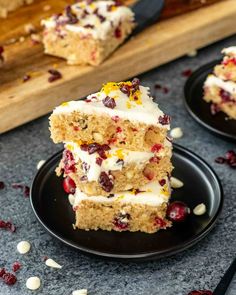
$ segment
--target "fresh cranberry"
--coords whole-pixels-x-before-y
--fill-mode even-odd
[[[182,76],[186,77],[190,77],[192,74],[192,70],[190,69],[186,69],[188,70],[184,70],[181,74],[182,74]]]
[[[0,268],[0,277],[4,277],[2,276],[6,273],[5,268]]]
[[[159,157],[155,156],[153,157],[148,161],[151,163],[159,163],[160,159]]]
[[[151,148],[151,152],[155,153],[159,152],[162,147],[162,144],[154,144]]]
[[[167,217],[171,220],[176,222],[180,222],[185,220],[190,213],[190,209],[188,207],[184,202],[179,201],[175,201],[175,202],[170,203],[167,209]]]
[[[12,269],[15,273],[17,271],[21,268],[21,264],[20,263],[16,261],[16,262],[13,263]]]
[[[3,181],[0,181],[0,190],[3,189],[4,189],[5,185]]]
[[[130,218],[130,214],[126,213],[119,213],[114,219],[114,220],[113,224],[120,230],[124,230],[128,228],[128,223]]]
[[[65,9],[66,15],[68,19],[67,23],[70,24],[75,24],[79,21],[78,20],[75,14],[73,14],[72,10],[70,5],[68,5]]]
[[[165,115],[159,117],[158,122],[163,125],[168,125],[170,122],[170,116],[169,116],[165,114]]]
[[[112,98],[108,96],[107,97],[102,100],[102,101],[105,107],[106,106],[108,108],[114,109],[116,107],[116,103],[114,99],[115,98]]]
[[[16,283],[17,279],[15,275],[11,273],[5,273],[2,278],[3,278],[3,281],[8,285],[14,285]]]
[[[102,165],[103,159],[99,157],[97,157],[96,160],[96,164],[100,166]]]
[[[72,152],[68,150],[64,150],[63,154],[63,158],[64,170],[66,174],[73,173],[76,171],[75,162]]]
[[[163,186],[166,184],[166,180],[165,179],[161,179],[159,182],[160,185]]]
[[[226,161],[226,159],[222,157],[217,157],[215,160],[216,163],[221,164],[225,163]]]
[[[217,104],[213,103],[210,105],[210,110],[212,115],[215,115],[220,112],[221,109],[220,108]]]
[[[68,175],[67,177],[63,179],[63,188],[66,193],[70,194],[74,194],[75,192],[76,187],[75,183],[72,178],[71,179]]]
[[[114,185],[113,182],[107,173],[103,171],[100,175],[98,181],[104,191],[109,192],[112,190]]]
[[[50,77],[48,78],[48,82],[50,82],[50,83],[62,78],[62,74],[58,71],[54,69],[49,69],[48,72],[50,73]]]
[[[231,94],[228,92],[222,89],[220,91],[220,95],[223,103],[224,102],[229,102],[233,99],[231,99]]]
[[[114,36],[118,39],[122,37],[122,32],[120,28],[118,27],[117,27],[114,32]]]
[[[196,290],[192,291],[189,293],[187,294],[190,295],[213,295],[212,291],[208,290]]]
[[[165,221],[161,218],[159,217],[155,217],[155,219],[154,224],[160,228],[166,228],[166,224],[167,225]]]

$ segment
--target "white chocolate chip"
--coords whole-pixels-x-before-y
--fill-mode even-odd
[[[68,197],[69,202],[71,206],[73,206],[75,201],[75,196],[73,194],[69,194]]]
[[[174,138],[181,138],[183,136],[183,132],[181,128],[179,127],[175,127],[177,128],[173,128],[170,132],[171,137]]]
[[[40,287],[41,283],[40,278],[36,277],[31,277],[27,279],[26,283],[26,287],[31,290],[36,290]]]
[[[39,170],[45,162],[45,160],[40,160],[37,165],[37,170]]]
[[[87,295],[88,294],[87,289],[82,289],[80,290],[76,290],[72,292],[72,295]]]
[[[51,260],[50,258],[46,260],[45,263],[46,265],[50,267],[55,268],[61,269],[63,267],[60,265],[52,259]]]
[[[193,50],[191,51],[186,55],[189,57],[195,57],[197,54],[197,50]]]
[[[203,203],[202,203],[198,205],[193,209],[193,213],[196,215],[202,215],[206,213],[206,205]]]
[[[181,188],[184,184],[182,181],[174,177],[171,177],[170,182],[172,188]]]
[[[29,251],[31,247],[30,243],[27,241],[22,241],[17,244],[17,249],[20,254],[26,254],[28,251],[29,253]]]

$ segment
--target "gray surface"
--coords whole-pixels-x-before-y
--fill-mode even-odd
[[[13,234],[0,230],[0,267],[5,266],[9,269],[15,260],[19,260],[23,266],[18,275],[19,282],[14,287],[9,287],[0,282],[0,294],[32,294],[25,287],[26,278],[33,275],[38,275],[42,280],[42,288],[34,294],[68,295],[76,288],[88,288],[89,295],[102,294],[131,294],[184,295],[193,289],[214,288],[231,261],[235,254],[236,244],[235,228],[236,222],[235,200],[236,192],[236,171],[225,166],[215,164],[214,159],[230,149],[235,148],[235,144],[227,142],[210,134],[191,119],[183,105],[183,86],[186,79],[180,75],[182,71],[189,68],[194,69],[220,56],[220,51],[223,47],[236,44],[236,36],[235,36],[202,50],[193,58],[185,57],[140,76],[143,83],[153,88],[154,81],[170,88],[169,94],[162,94],[160,90],[156,92],[160,106],[168,113],[172,115],[172,127],[181,126],[185,136],[176,142],[195,151],[214,167],[222,182],[225,192],[225,204],[222,214],[216,227],[205,239],[189,250],[175,256],[157,261],[136,264],[132,263],[122,263],[90,257],[71,249],[50,236],[38,223],[33,213],[28,199],[24,198],[21,193],[11,188],[11,183],[19,181],[30,184],[36,171],[36,166],[39,160],[48,158],[61,148],[52,143],[49,137],[47,116],[2,135],[0,139],[0,179],[7,183],[7,189],[0,192],[0,219],[12,219],[18,227],[17,233]],[[16,251],[16,244],[23,239],[29,240],[32,244],[32,250],[27,256],[21,256]],[[45,254],[64,266],[62,270],[54,270],[46,267],[42,261]]]

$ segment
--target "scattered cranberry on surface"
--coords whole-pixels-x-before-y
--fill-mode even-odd
[[[170,91],[169,90],[167,87],[163,87],[163,93],[166,94]]]
[[[169,116],[165,114],[165,115],[159,117],[158,122],[163,125],[168,125],[170,122],[170,116]]]
[[[104,191],[109,192],[112,190],[114,185],[112,180],[111,180],[109,176],[106,172],[102,171],[100,175],[98,181]]]
[[[187,294],[190,295],[213,295],[213,292],[209,290],[196,290],[192,291],[189,293]]]
[[[49,69],[48,72],[50,75],[49,79],[48,77],[48,82],[50,82],[50,83],[62,78],[62,74],[57,70],[53,69]]]
[[[224,102],[230,102],[232,100],[231,95],[228,91],[226,91],[223,89],[220,90],[220,95],[223,103]]]
[[[17,271],[21,268],[21,264],[20,263],[16,261],[16,262],[13,263],[12,269],[15,273]]]
[[[16,283],[17,279],[15,275],[11,273],[6,272],[3,276],[3,278],[2,276],[4,282],[8,285],[14,285]]]
[[[4,277],[2,276],[6,273],[5,268],[0,268],[0,277]]]
[[[114,109],[116,107],[116,103],[114,99],[115,98],[112,98],[108,96],[107,97],[102,100],[102,101],[104,105],[105,106],[109,108]]]
[[[226,161],[226,159],[222,157],[217,157],[215,160],[216,163],[221,164],[225,163]]]
[[[0,228],[8,230],[12,232],[15,232],[16,230],[16,229],[15,225],[11,222],[9,221],[5,222],[4,220],[0,220]]]
[[[120,87],[120,91],[127,95],[128,97],[130,94],[131,87],[130,86],[126,84],[122,84]]]
[[[216,163],[221,164],[227,164],[232,168],[236,168],[236,152],[232,150],[229,150],[225,155],[225,157],[217,157],[215,160]]]
[[[183,202],[179,201],[176,201],[169,204],[167,210],[167,216],[171,221],[180,222],[185,220],[190,213],[190,210],[187,205]]]
[[[0,181],[0,190],[3,189],[4,189],[5,185],[3,181]]]
[[[182,74],[182,76],[186,77],[190,77],[192,74],[192,70],[190,69],[186,69],[188,70],[184,70],[181,74]]]
[[[66,193],[71,194],[75,193],[75,189],[76,187],[75,183],[72,178],[71,179],[68,175],[65,179],[64,177],[63,184],[63,188]]]

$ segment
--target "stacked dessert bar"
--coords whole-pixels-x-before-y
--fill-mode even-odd
[[[87,0],[85,1],[81,1],[70,6],[67,6],[63,13],[55,15],[47,19],[42,21],[42,25],[45,27],[43,41],[46,53],[67,59],[68,64],[85,64],[98,65],[122,43],[131,32],[135,25],[134,22],[134,15],[130,8],[122,5],[117,1],[93,1]]]
[[[222,53],[225,55],[221,64],[215,66],[214,73],[208,76],[205,82],[204,87],[204,98],[207,102],[211,102],[211,110],[212,114],[222,111],[228,115],[231,119],[236,119],[236,47],[230,47],[223,50]]]
[[[51,137],[55,143],[63,142],[65,147],[62,158],[56,172],[58,176],[62,174],[75,191],[74,195],[73,208],[76,214],[76,228],[88,230],[92,229],[141,231],[151,233],[170,226],[170,222],[166,218],[166,211],[170,194],[169,178],[172,170],[171,158],[172,152],[172,145],[167,136],[170,118],[162,112],[149,94],[149,88],[141,86],[139,81],[136,77],[132,82],[108,83],[104,85],[100,92],[88,96],[85,100],[67,102],[56,108],[50,118]]]

